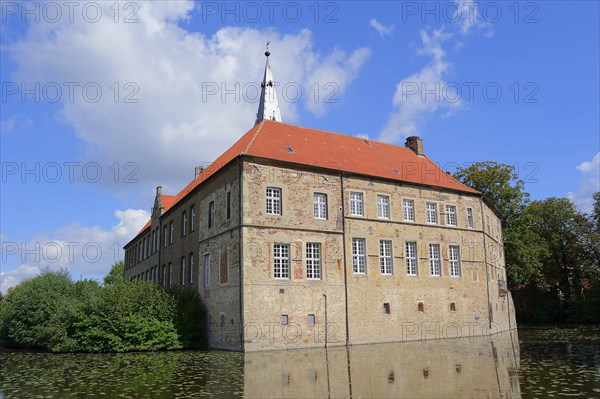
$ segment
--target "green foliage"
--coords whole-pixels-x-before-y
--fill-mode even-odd
[[[505,248],[505,258],[508,277],[508,284],[510,288],[523,287],[529,285],[533,285],[541,289],[547,289],[541,272],[542,266],[541,259],[547,250],[544,243],[529,227],[529,219],[522,214],[529,202],[529,195],[524,188],[524,182],[519,178],[513,166],[487,161],[475,163],[466,168],[458,168],[453,177],[481,192],[484,198],[498,211],[504,232]]]
[[[205,348],[207,345],[206,328],[206,309],[197,291],[189,288],[184,288],[174,287],[167,292],[175,299],[176,309],[175,326],[182,344],[184,348],[196,349]]]
[[[505,256],[509,287],[513,290],[518,320],[523,321],[548,322],[571,321],[600,321],[600,193],[594,193],[594,206],[591,215],[585,216],[577,210],[571,201],[565,198],[551,198],[541,201],[530,201],[523,182],[519,179],[513,166],[492,162],[480,162],[465,168],[459,168],[454,175],[457,179],[481,192],[484,198],[499,211],[504,233]]]
[[[153,282],[127,281],[122,277],[122,262],[113,265],[110,273],[105,277],[103,287],[94,281],[72,282],[67,271],[53,272],[45,271],[42,275],[23,282],[10,290],[5,298],[0,298],[0,342],[8,346],[33,348],[59,352],[116,352],[183,348],[182,343],[187,347],[202,347],[205,342],[205,308],[196,293],[181,290],[168,293]]]
[[[114,264],[111,268],[110,272],[104,277],[104,285],[114,285],[120,283],[124,281],[124,270],[125,270],[123,261],[119,261]]]

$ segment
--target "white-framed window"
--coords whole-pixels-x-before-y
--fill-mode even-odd
[[[426,204],[426,222],[429,223],[433,224],[437,224],[437,207],[436,203],[428,202]]]
[[[170,221],[169,226],[169,244],[173,244],[174,236],[174,221]]]
[[[212,228],[214,226],[215,220],[215,212],[214,201],[212,201],[209,203],[208,214],[208,228]]]
[[[207,254],[204,254],[204,287],[209,287],[210,285],[210,278],[211,260],[211,256],[209,253],[205,253]]]
[[[281,200],[282,200],[281,189],[279,188],[268,187],[266,190],[266,213],[270,215],[281,215],[282,211]]]
[[[445,206],[446,214],[446,225],[451,226],[456,226],[457,221],[456,214],[456,206],[452,205],[447,205]]]
[[[439,244],[429,244],[430,271],[432,276],[440,276],[440,248]]]
[[[416,242],[405,242],[406,267],[406,271],[407,275],[416,276],[417,274],[417,249]]]
[[[364,238],[353,238],[352,241],[353,268],[353,273],[358,274],[366,274],[366,261],[365,248],[366,246]]]
[[[415,221],[414,214],[414,201],[409,199],[404,199],[403,202],[403,220],[406,221]]]
[[[273,259],[274,279],[290,279],[290,267],[289,248],[289,244],[274,244],[273,251]]]
[[[180,272],[180,286],[185,286],[185,281],[186,281],[185,277],[186,269],[186,261],[185,257],[182,257],[181,259]]]
[[[164,236],[164,247],[167,247],[168,245],[168,230],[167,226],[163,226]]]
[[[327,195],[322,193],[314,193],[314,217],[317,219],[327,219]]]
[[[392,241],[388,240],[380,240],[380,271],[382,275],[393,275],[392,258]]]
[[[364,215],[363,210],[363,193],[357,192],[350,192],[350,201],[351,215],[356,216],[362,216]]]
[[[192,285],[193,285],[194,281],[194,253],[190,253],[189,256],[189,284]]]
[[[459,246],[455,245],[450,245],[449,248],[450,271],[450,275],[454,277],[460,277],[461,272],[460,267],[460,253]]]
[[[377,195],[377,214],[378,218],[382,218],[389,219],[390,217],[390,197],[386,195]]]
[[[169,272],[168,281],[168,287],[170,288],[172,287],[173,277],[173,269],[172,264],[170,261],[168,264],[168,274]]]
[[[151,235],[150,253],[151,254],[153,254],[155,250],[155,241],[156,231],[154,230],[152,230]]]
[[[188,223],[187,212],[184,211],[182,214],[182,229],[181,233],[182,237],[185,237],[187,233],[188,226],[187,223]]]
[[[196,223],[196,209],[195,205],[192,205],[190,211],[191,216],[190,231],[193,232],[195,231]]]
[[[316,323],[316,319],[315,314],[308,314],[307,321],[308,325],[310,326],[314,326]]]
[[[467,226],[469,229],[473,229],[474,227],[473,211],[472,208],[467,208],[466,213],[467,211]]]
[[[281,317],[281,325],[288,325],[289,321],[289,318],[287,314],[282,314]]]
[[[307,279],[312,279],[316,280],[321,279],[321,243],[306,243],[306,267]]]

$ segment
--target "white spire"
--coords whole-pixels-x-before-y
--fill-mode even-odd
[[[273,78],[269,63],[269,59],[270,53],[268,49],[269,42],[267,42],[267,50],[264,55],[267,57],[263,81],[261,84],[261,93],[257,116],[255,124],[257,124],[265,119],[282,122],[280,111],[274,85]]]

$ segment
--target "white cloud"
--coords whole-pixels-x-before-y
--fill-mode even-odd
[[[42,234],[27,242],[11,241],[6,237],[2,236],[2,270],[0,274],[0,292],[4,293],[10,288],[16,285],[24,279],[36,276],[47,267],[54,271],[64,268],[68,269],[73,278],[100,278],[110,270],[110,266],[115,262],[123,259],[122,247],[134,237],[149,219],[150,213],[144,210],[126,209],[113,212],[119,222],[107,231],[98,226],[82,226],[78,223],[73,223],[63,227],[50,234]]]
[[[338,49],[335,50],[330,54],[316,67],[312,71],[307,79],[308,85],[310,91],[304,99],[304,106],[316,116],[320,116],[324,115],[329,105],[338,103],[349,87],[351,82],[355,79],[360,69],[371,53],[369,49],[365,48],[359,48],[349,55]]]
[[[392,34],[395,27],[394,25],[386,26],[374,18],[372,18],[369,22],[370,26],[374,28],[379,34],[382,39],[386,36]]]
[[[581,172],[581,176],[578,183],[578,190],[575,192],[568,192],[567,197],[577,206],[580,211],[588,213],[592,211],[593,203],[592,195],[596,192],[600,191],[600,152],[598,152],[592,159],[591,161],[585,161],[575,168]]]
[[[300,30],[291,34],[283,34],[271,29],[260,30],[248,28],[223,27],[212,35],[187,30],[184,21],[190,18],[195,3],[188,1],[176,2],[139,2],[138,23],[114,23],[110,2],[97,2],[104,8],[103,19],[93,24],[80,19],[77,12],[73,24],[66,19],[53,23],[32,23],[23,38],[5,47],[16,66],[12,79],[29,84],[55,82],[63,86],[63,100],[68,100],[68,89],[63,82],[76,82],[74,101],[59,103],[62,120],[73,127],[85,150],[81,160],[106,164],[134,162],[140,167],[136,177],[150,188],[162,183],[167,193],[174,193],[189,181],[194,166],[212,161],[253,125],[258,103],[257,89],[262,78],[265,59],[263,55],[265,43],[270,40],[271,64],[276,82],[281,111],[285,122],[297,122],[301,106],[318,116],[323,115],[333,104],[325,100],[339,99],[349,88],[369,54],[369,50],[361,48],[346,52],[339,49],[323,54],[313,51],[311,31]],[[103,93],[98,102],[84,101],[83,86],[92,83],[87,88],[89,97],[95,97],[94,87],[100,87]],[[314,83],[318,83],[318,96],[310,88]],[[126,103],[127,97],[138,102]]]
[[[479,2],[468,0],[452,0],[456,5],[456,10],[452,18],[452,21],[456,21],[460,26],[460,33],[464,35],[468,34],[473,28],[484,30],[484,34],[490,37],[493,33],[491,23],[483,19],[478,9]]]
[[[430,34],[425,30],[420,31],[422,46],[417,52],[421,55],[429,57],[431,61],[419,71],[400,81],[397,85],[393,100],[394,111],[389,118],[379,137],[380,140],[388,142],[397,142],[401,138],[418,133],[418,124],[428,115],[440,109],[445,109],[448,113],[462,105],[459,97],[454,95],[451,88],[447,84],[445,79],[453,65],[446,60],[446,53],[442,46],[447,41],[452,38],[452,33],[447,33],[442,29],[437,29]]]
[[[0,134],[8,134],[6,133],[17,131],[22,128],[29,127],[33,125],[33,120],[30,118],[20,114],[15,114],[4,120],[0,120]]]

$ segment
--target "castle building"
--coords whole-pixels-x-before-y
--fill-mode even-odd
[[[404,147],[282,123],[267,52],[267,58],[256,124],[207,168],[196,168],[194,179],[176,195],[165,195],[158,186],[150,220],[125,248],[125,278],[152,280],[166,287],[179,286],[196,289],[207,306],[209,347],[242,351],[316,347],[488,335],[516,328],[514,306],[507,288],[501,225],[497,212],[475,190],[455,180],[425,155],[424,142],[418,137],[408,137]]]

